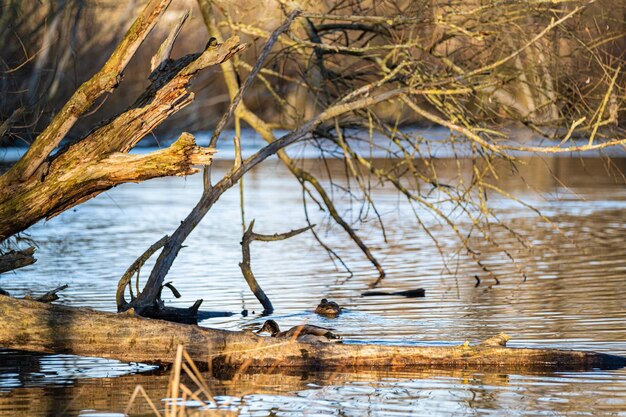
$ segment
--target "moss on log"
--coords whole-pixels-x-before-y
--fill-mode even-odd
[[[0,347],[48,353],[63,353],[110,358],[126,361],[165,364],[173,362],[177,345],[182,344],[196,363],[215,369],[293,368],[308,369],[329,369],[382,368],[405,369],[428,367],[453,368],[490,368],[524,370],[579,370],[595,368],[617,368],[626,366],[626,358],[601,353],[550,349],[533,349],[509,348],[494,344],[425,347],[364,344],[313,344],[259,336],[253,333],[218,330],[142,318],[127,313],[117,314],[41,303],[0,296]]]

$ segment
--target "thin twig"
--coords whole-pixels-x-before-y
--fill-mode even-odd
[[[210,141],[209,147],[215,147],[220,134],[228,121],[232,116],[243,96],[252,83],[264,64],[273,46],[283,32],[287,31],[291,25],[292,21],[302,12],[299,10],[295,10],[290,13],[285,22],[274,31],[268,40],[260,54],[252,70],[235,96],[227,111],[220,120],[214,131]]]

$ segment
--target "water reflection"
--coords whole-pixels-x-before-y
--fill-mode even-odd
[[[333,227],[324,213],[312,213],[319,235],[343,257],[355,276],[335,267],[318,244],[307,233],[285,242],[252,245],[254,273],[277,309],[272,318],[285,327],[305,322],[334,328],[348,340],[390,343],[458,343],[481,340],[503,330],[512,336],[511,345],[585,349],[626,355],[626,209],[626,188],[616,171],[626,171],[626,160],[576,159],[527,160],[521,167],[524,180],[501,165],[498,186],[540,209],[547,220],[521,205],[494,194],[490,198],[494,209],[520,236],[496,226],[491,229],[491,237],[510,252],[518,267],[476,235],[471,242],[480,250],[482,261],[498,275],[499,285],[469,259],[448,227],[418,209],[419,217],[433,229],[447,257],[443,259],[430,238],[420,228],[411,210],[390,187],[379,188],[374,197],[386,227],[388,243],[384,242],[373,215],[357,231],[372,247],[389,274],[379,288],[391,292],[425,287],[426,298],[360,297],[376,278],[375,271],[339,228]],[[243,415],[484,415],[521,415],[617,413],[626,409],[626,374],[625,370],[552,374],[499,374],[462,370],[456,371],[426,370],[404,373],[240,375],[231,379],[211,375],[210,384],[224,408],[228,402]],[[114,311],[115,284],[128,265],[149,245],[174,229],[196,202],[201,190],[200,177],[155,180],[143,184],[122,186],[32,229],[32,237],[41,243],[37,264],[2,278],[2,287],[19,296],[68,283],[71,287],[60,296],[63,304]],[[77,415],[80,410],[122,412],[137,382],[143,385],[154,400],[165,396],[167,375],[132,375],[145,367],[85,358],[29,355],[6,351],[0,355],[0,415]],[[235,312],[232,316],[207,319],[201,325],[233,329],[256,327],[266,319],[258,314],[262,309],[247,287],[239,271],[241,231],[238,190],[228,191],[203,223],[191,236],[170,274],[184,298],[167,300],[173,306],[186,306],[203,297],[205,310]],[[275,233],[304,226],[299,184],[278,165],[270,162],[245,179],[246,217],[255,219],[258,233]],[[334,320],[312,313],[321,298],[333,299],[348,310]],[[358,209],[340,195],[338,208],[349,220],[356,220]],[[439,172],[456,174],[458,167],[449,160],[437,160]],[[329,172],[340,180],[344,167],[340,163],[330,163]],[[138,407],[133,415],[147,414],[150,409]],[[252,313],[245,318],[239,313],[245,308]],[[227,166],[216,163],[217,174]],[[468,219],[456,217],[463,228]],[[473,275],[482,278],[478,288]],[[517,267],[525,271],[526,282]]]
[[[568,413],[597,415],[604,412],[623,409],[626,405],[626,391],[615,388],[626,376],[625,371],[541,374],[487,373],[469,369],[451,370],[426,369],[417,371],[392,373],[369,371],[355,373],[333,372],[262,374],[238,374],[224,378],[218,375],[204,374],[220,411],[234,411],[243,416],[272,415],[322,415],[326,414],[351,416],[410,415],[441,415],[445,416],[489,414],[525,416]],[[80,415],[91,409],[90,415],[100,412],[120,413],[125,409],[135,385],[141,385],[158,406],[164,407],[164,401],[158,402],[166,391],[169,378],[165,372],[148,375],[141,374],[110,378],[78,379],[73,385],[19,388],[0,398],[0,413],[15,416]],[[131,416],[150,415],[150,409],[145,401],[136,401],[131,409]],[[189,408],[213,409],[207,405],[202,407],[196,402],[187,402]]]
[[[70,384],[76,379],[97,377],[108,378],[125,375],[131,373],[147,372],[158,367],[136,363],[123,363],[118,361],[99,358],[81,357],[73,355],[53,355],[33,354],[25,352],[10,350],[0,350],[0,392],[8,392],[13,388],[24,386],[36,386],[53,384],[57,385]]]

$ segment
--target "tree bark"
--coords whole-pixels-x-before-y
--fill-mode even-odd
[[[10,251],[1,255],[0,256],[0,274],[9,271],[13,270],[30,265],[36,262],[36,260],[34,257],[35,247],[30,247],[24,250],[14,251]]]
[[[167,8],[172,0],[150,0],[137,18],[111,56],[100,70],[90,79],[81,85],[63,107],[44,131],[38,136],[25,155],[4,176],[0,177],[0,189],[6,187],[11,183],[23,181],[33,175],[49,155],[60,143],[81,115],[88,111],[100,96],[112,92],[119,84],[122,72],[141,44],[151,31]],[[4,236],[0,232],[0,237]]]
[[[197,147],[191,134],[185,133],[169,148],[143,155],[127,155],[130,150],[165,119],[193,101],[193,95],[188,88],[191,80],[198,72],[210,66],[219,64],[244,48],[236,36],[217,46],[211,46],[201,53],[187,55],[175,61],[168,60],[150,75],[152,83],[130,108],[100,125],[81,140],[62,149],[39,166],[36,174],[0,189],[0,240],[25,229],[43,218],[50,218],[108,189],[125,182],[137,182],[156,177],[178,175],[188,175],[198,171],[192,166],[210,164],[214,149]],[[9,180],[12,174],[10,170],[0,180]]]
[[[617,368],[626,366],[626,358],[599,353],[550,349],[527,349],[503,347],[493,342],[474,345],[423,347],[362,344],[312,344],[271,337],[262,337],[250,332],[240,332],[210,329],[137,317],[131,314],[117,314],[46,304],[0,296],[0,347],[47,353],[62,353],[109,358],[127,361],[162,364],[171,363],[174,359],[177,346],[182,343],[195,363],[214,369],[269,368],[329,369],[442,367],[447,368],[470,367],[527,370],[578,370],[596,368]]]

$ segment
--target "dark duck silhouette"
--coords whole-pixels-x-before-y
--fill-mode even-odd
[[[341,343],[341,337],[333,333],[330,329],[313,325],[305,324],[295,326],[285,331],[280,331],[279,325],[273,320],[267,320],[261,328],[255,333],[270,333],[271,337],[282,338],[296,340],[300,342],[315,343]]]
[[[314,312],[320,315],[328,317],[336,317],[342,312],[342,308],[335,302],[329,301],[324,297],[316,308]]]

